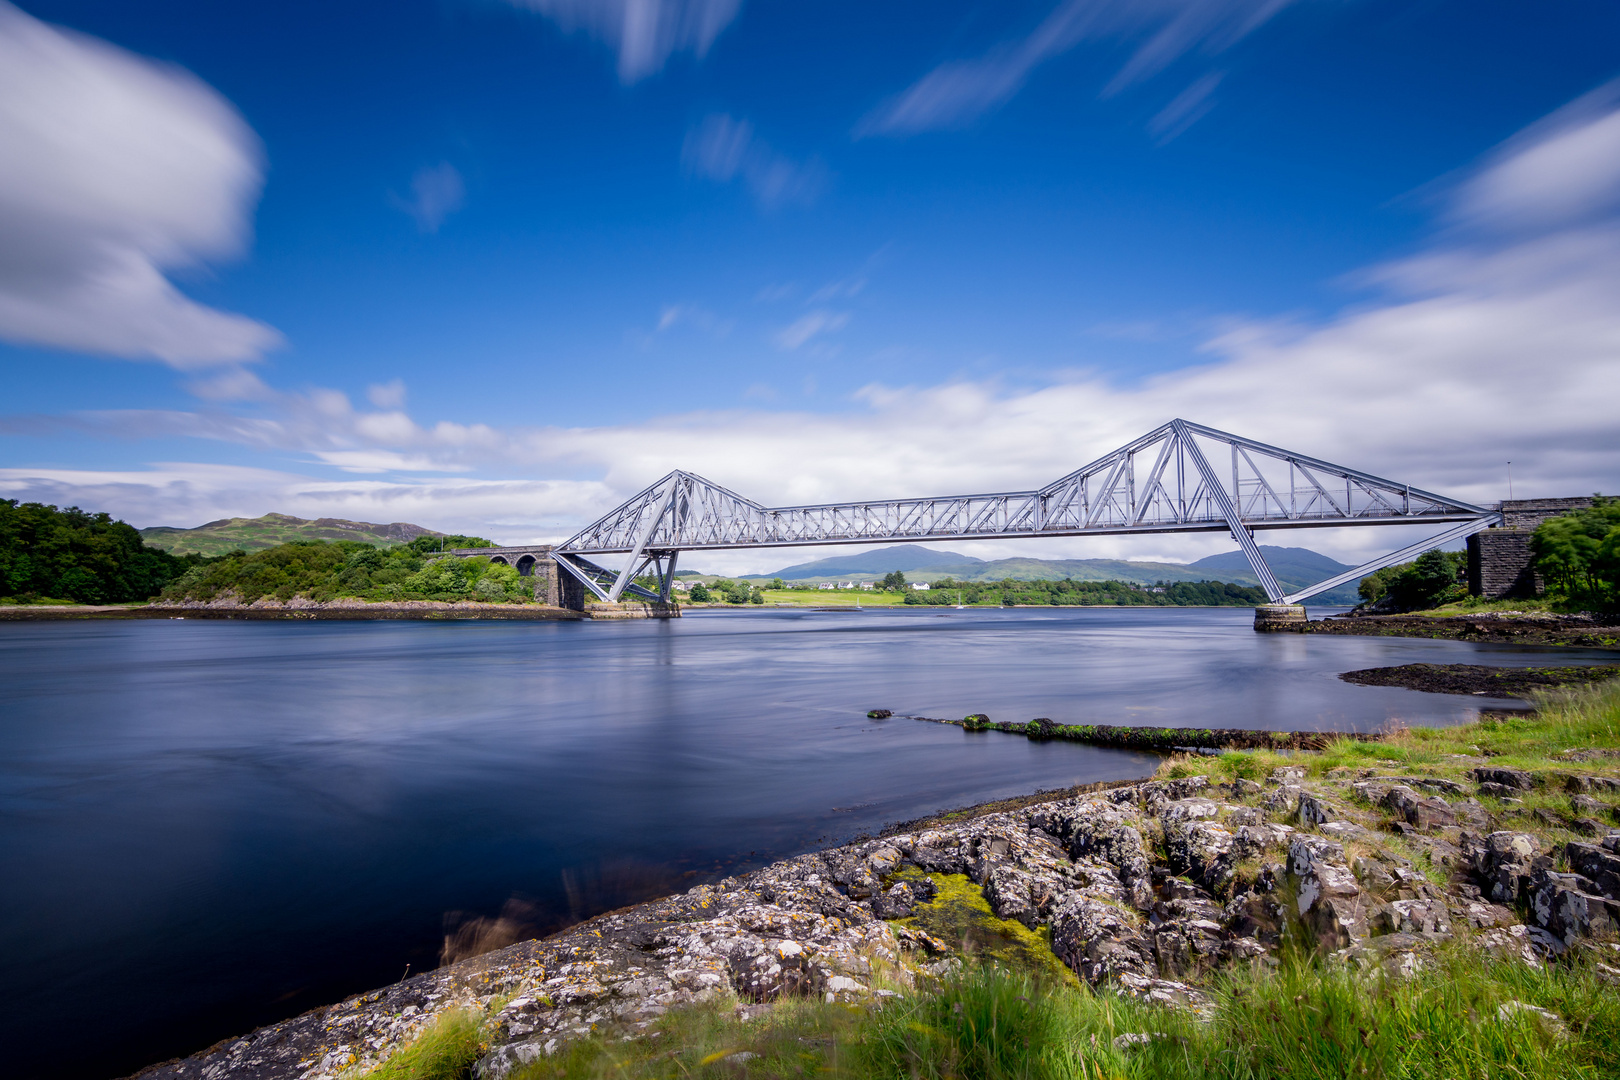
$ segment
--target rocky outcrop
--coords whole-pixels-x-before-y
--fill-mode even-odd
[[[1315,782],[1290,766],[1259,782],[1212,783],[1205,777],[1133,784],[926,827],[802,856],[673,897],[592,919],[562,934],[480,956],[272,1027],[142,1074],[158,1078],[330,1080],[375,1065],[448,1008],[477,1009],[487,1018],[492,1045],[477,1075],[494,1080],[585,1033],[610,1029],[633,1035],[671,1008],[718,998],[745,1013],[794,995],[853,1002],[902,993],[956,964],[955,947],[920,930],[910,919],[972,882],[995,917],[1049,932],[1053,955],[1082,979],[1104,990],[1199,1010],[1208,1005],[1195,982],[1220,964],[1265,963],[1291,937],[1354,963],[1410,972],[1436,940],[1469,933],[1481,947],[1531,962],[1587,937],[1620,931],[1620,832],[1554,849],[1529,832],[1505,828],[1453,781],[1371,774]],[[1504,769],[1480,769],[1474,780],[1521,792],[1541,784]],[[1399,847],[1385,842],[1386,830],[1404,830]]]

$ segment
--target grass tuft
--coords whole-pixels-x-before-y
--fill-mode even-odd
[[[487,1049],[482,1016],[475,1010],[451,1010],[442,1014],[429,1024],[416,1039],[397,1051],[378,1067],[365,1075],[368,1080],[466,1080],[470,1075],[472,1066]]]

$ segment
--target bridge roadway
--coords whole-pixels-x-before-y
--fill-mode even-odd
[[[1015,492],[768,508],[687,471],[673,471],[554,548],[501,549],[502,561],[548,560],[600,601],[615,602],[625,595],[668,604],[677,558],[682,551],[950,540],[1225,531],[1237,542],[1273,604],[1288,605],[1503,522],[1499,509],[1478,506],[1177,418],[1042,488]],[[1415,524],[1449,526],[1428,538],[1295,592],[1285,593],[1261,555],[1256,530]],[[661,584],[657,592],[638,586],[633,579],[651,571]],[[626,555],[618,570],[602,566],[597,557]],[[456,554],[497,554],[487,549]]]

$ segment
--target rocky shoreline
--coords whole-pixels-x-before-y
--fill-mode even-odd
[[[568,620],[587,618],[584,613],[546,605],[474,602],[406,601],[382,603],[346,598],[316,603],[298,596],[286,602],[264,598],[247,605],[234,600],[168,602],[135,606],[43,605],[0,605],[0,621],[41,621],[79,619],[235,619],[258,620],[362,620],[373,619],[406,620],[455,619]]]
[[[1206,1003],[1198,979],[1225,964],[1271,964],[1287,940],[1313,946],[1347,963],[1410,972],[1438,942],[1464,936],[1481,948],[1535,965],[1620,927],[1620,778],[1583,772],[1608,752],[1570,756],[1570,767],[1534,772],[1493,767],[1484,755],[1467,761],[1467,782],[1342,768],[1309,782],[1304,767],[1279,767],[1262,782],[1193,776],[1058,793],[907,826],[900,832],[798,857],[664,899],[602,915],[544,940],[523,942],[364,994],[137,1074],[144,1079],[334,1080],[378,1065],[437,1017],[461,1008],[482,1016],[490,1043],[474,1075],[496,1080],[584,1035],[615,1031],[632,1038],[671,1008],[717,999],[748,1015],[796,994],[869,1005],[910,991],[961,964],[960,944],[931,937],[916,918],[946,892],[970,889],[987,903],[992,920],[1038,932],[1057,962],[1095,988],[1198,1011]],[[1541,835],[1551,829],[1587,834],[1587,839],[1551,843]],[[1524,809],[1525,798],[1557,799],[1564,810]]]
[[[1185,727],[1141,727],[1095,724],[1060,724],[1048,718],[1037,718],[1026,722],[994,721],[984,714],[972,714],[960,720],[919,716],[905,717],[913,720],[957,726],[969,731],[995,731],[1019,735],[1036,740],[1063,740],[1121,749],[1154,751],[1163,753],[1258,749],[1295,751],[1323,749],[1333,741],[1342,738],[1371,742],[1381,738],[1377,732],[1297,731],[1274,731],[1251,729],[1216,729]],[[885,710],[874,710],[867,715],[875,719],[894,715]]]
[[[1620,615],[1599,613],[1557,614],[1542,612],[1496,612],[1490,613],[1438,617],[1407,615],[1377,616],[1335,616],[1272,628],[1272,632],[1285,632],[1340,635],[1412,637],[1498,643],[1531,644],[1620,649]]]
[[[1514,668],[1459,664],[1410,664],[1401,666],[1365,669],[1343,673],[1339,677],[1344,681],[1359,685],[1399,687],[1427,692],[1500,698],[1520,697],[1533,692],[1585,686],[1620,676],[1620,665],[1571,666],[1547,668]]]

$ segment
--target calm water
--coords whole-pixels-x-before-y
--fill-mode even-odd
[[[579,623],[162,621],[0,625],[0,1037],[10,1073],[59,1077],[116,1075],[435,964],[447,922],[511,909],[537,931],[935,810],[1049,787],[1146,774],[1155,758],[902,720],[865,721],[867,708],[946,717],[982,710],[994,719],[1339,729],[1462,722],[1479,700],[1346,685],[1337,672],[1413,661],[1536,664],[1614,659],[1616,654],[1425,641],[1253,634],[1249,610],[1024,610],[838,613],[720,612],[669,622]]]

